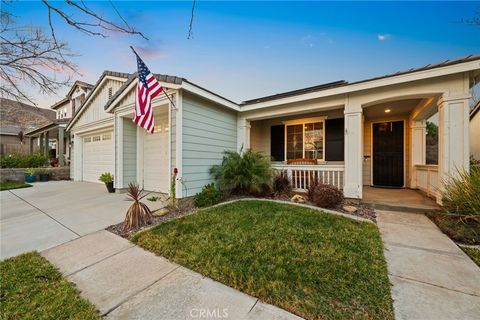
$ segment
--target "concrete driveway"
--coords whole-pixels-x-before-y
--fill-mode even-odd
[[[107,226],[121,222],[124,218],[126,212],[131,203],[125,200],[126,194],[109,194],[103,184],[65,181],[53,181],[45,183],[35,183],[33,187],[0,192],[0,238],[1,242],[0,259],[35,250],[41,251],[69,241],[90,233],[103,229]],[[152,210],[164,205],[162,201],[147,204]]]

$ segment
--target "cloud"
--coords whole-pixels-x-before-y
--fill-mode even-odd
[[[378,34],[377,37],[378,40],[381,41],[385,41],[389,39],[390,38],[390,34]]]
[[[141,57],[150,58],[165,58],[167,55],[162,51],[154,48],[142,46],[137,46],[136,49],[138,53]]]

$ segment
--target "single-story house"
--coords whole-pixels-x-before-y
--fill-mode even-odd
[[[480,105],[480,101],[478,101],[473,108],[470,113],[470,153],[476,160],[480,160]]]
[[[295,188],[302,189],[307,187],[312,175],[343,189],[345,196],[351,198],[362,198],[363,186],[418,188],[438,197],[437,187],[442,179],[454,174],[457,168],[469,168],[469,108],[470,88],[480,81],[480,56],[469,56],[461,59],[434,64],[393,74],[351,83],[340,81],[236,103],[182,78],[156,74],[174,104],[163,94],[152,100],[155,119],[155,134],[148,134],[132,122],[137,75],[105,71],[67,127],[74,147],[70,176],[75,180],[96,181],[102,172],[109,171],[115,174],[115,187],[121,190],[127,187],[129,182],[136,181],[146,190],[168,193],[172,168],[178,168],[177,197],[193,196],[206,184],[210,182],[209,167],[221,162],[224,151],[250,148],[270,156],[275,169],[288,171]],[[439,115],[439,166],[425,165],[425,121],[437,111]]]

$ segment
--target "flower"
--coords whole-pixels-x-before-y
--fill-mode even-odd
[[[176,174],[178,173],[178,168],[175,167],[173,170],[173,173]]]

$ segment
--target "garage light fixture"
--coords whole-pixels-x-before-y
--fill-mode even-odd
[[[384,112],[386,113],[390,113],[391,111],[391,109],[385,109]]]

